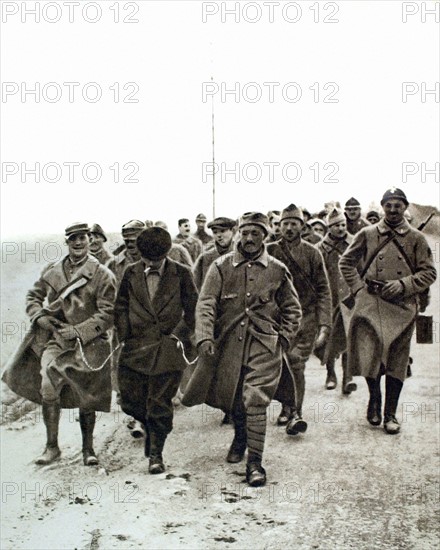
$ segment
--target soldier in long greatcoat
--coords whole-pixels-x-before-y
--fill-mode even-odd
[[[288,365],[284,365],[280,382],[275,396],[283,405],[281,413],[276,422],[280,425],[286,425],[286,431],[290,436],[307,431],[307,423],[302,416],[302,409],[305,392],[305,367],[314,347],[320,348],[325,345],[332,326],[332,310],[330,289],[324,261],[320,252],[316,247],[302,239],[301,232],[304,223],[302,211],[292,203],[282,212],[281,219],[282,238],[278,242],[267,245],[269,253],[287,266],[294,282],[294,286],[298,294],[302,310],[302,317],[300,329],[292,345],[286,354]]]
[[[49,464],[59,457],[58,428],[61,408],[80,408],[79,417],[83,441],[83,457],[85,465],[93,465],[98,463],[93,447],[93,432],[95,421],[95,411],[109,411],[111,400],[110,362],[111,348],[108,330],[113,324],[113,309],[116,289],[114,275],[94,257],[89,254],[89,226],[84,223],[75,223],[65,229],[66,241],[69,251],[67,256],[47,266],[26,297],[26,309],[31,321],[31,328],[25,340],[9,363],[2,378],[14,392],[32,401],[42,404],[43,417],[47,433],[47,447],[36,463],[42,465]]]
[[[365,227],[369,226],[369,222],[362,217],[361,212],[361,206],[359,202],[356,198],[352,197],[345,203],[344,209],[347,222],[347,230],[352,236]]]
[[[266,429],[266,410],[276,390],[281,372],[282,349],[288,350],[298,329],[301,313],[300,305],[287,268],[279,261],[268,255],[263,241],[268,234],[268,221],[265,215],[258,213],[247,213],[240,219],[240,240],[235,251],[220,257],[210,267],[202,287],[196,311],[196,338],[201,359],[211,357],[214,365],[214,375],[206,400],[207,404],[232,413],[235,433],[227,458],[228,463],[242,461],[247,447],[247,480],[250,486],[262,485],[267,481],[262,461]]]
[[[149,470],[151,474],[162,473],[165,469],[162,454],[166,438],[172,429],[173,415],[172,400],[176,393],[186,364],[183,358],[181,344],[178,339],[180,328],[184,323],[189,330],[194,330],[196,302],[198,295],[190,269],[166,257],[171,247],[171,238],[168,232],[158,226],[143,231],[137,238],[137,246],[141,256],[141,260],[127,267],[120,285],[115,306],[115,324],[120,342],[124,343],[119,360],[118,377],[122,409],[144,425],[146,434],[145,455],[150,457]]]
[[[339,259],[352,241],[352,237],[347,231],[346,219],[342,210],[335,207],[329,213],[327,217],[328,232],[322,241],[317,245],[324,259],[328,276],[332,298],[333,314],[333,323],[332,330],[321,358],[327,369],[326,388],[330,390],[337,387],[337,377],[335,371],[335,360],[342,354],[343,378],[342,383],[342,393],[348,395],[357,388],[348,369],[346,350],[347,345],[346,340],[351,311],[342,302],[349,294],[349,288],[339,270]]]
[[[348,366],[352,373],[364,376],[368,384],[370,396],[367,412],[368,422],[376,427],[382,423],[382,401],[380,385],[381,376],[385,373],[385,385],[384,428],[387,433],[396,434],[401,430],[395,415],[401,390],[406,376],[412,335],[419,306],[419,296],[437,279],[431,251],[423,234],[409,225],[403,215],[409,205],[404,191],[393,187],[383,195],[381,203],[386,216],[380,222],[358,232],[339,261],[340,269],[354,297],[355,302],[348,335]]]

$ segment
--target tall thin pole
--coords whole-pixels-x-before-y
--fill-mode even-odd
[[[215,206],[216,196],[215,181],[215,128],[214,105],[214,94],[211,95],[212,109],[212,214],[213,220],[215,217]],[[211,75],[211,81],[213,81],[213,77]]]

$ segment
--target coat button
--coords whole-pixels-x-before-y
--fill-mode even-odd
[[[245,322],[243,320],[240,324],[241,326],[245,326]]]
[[[398,260],[402,260],[402,256],[398,256],[398,258],[397,256]]]
[[[242,339],[244,338],[240,336],[238,339],[240,341],[244,340]]]
[[[383,271],[383,268],[379,268],[378,271],[381,272]]]
[[[249,312],[249,308],[245,308],[245,311],[248,312]]]
[[[382,260],[383,259],[383,255],[379,255],[378,259],[379,257],[379,260]]]
[[[247,297],[250,297],[251,295],[250,291],[249,293],[248,291],[246,294]]]
[[[248,264],[248,268],[251,268],[252,266],[252,264]]]

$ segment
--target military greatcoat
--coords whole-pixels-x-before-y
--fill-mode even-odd
[[[360,375],[374,378],[378,375],[381,363],[385,366],[386,373],[402,381],[406,375],[411,339],[418,310],[418,295],[430,286],[437,278],[431,251],[425,238],[421,232],[413,228],[404,219],[394,230],[396,240],[388,243],[375,257],[362,280],[356,267],[362,267],[374,253],[378,246],[388,238],[392,230],[383,219],[375,225],[365,228],[355,235],[353,241],[341,258],[339,264],[341,272],[355,297],[355,303],[348,336],[348,366],[353,375]],[[378,295],[368,293],[366,279],[380,281],[399,280],[402,286],[402,293],[400,297],[392,301],[385,300]]]

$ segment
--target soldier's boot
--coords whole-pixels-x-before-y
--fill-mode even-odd
[[[384,412],[384,428],[387,433],[394,435],[400,433],[400,425],[395,416],[400,395],[403,383],[399,380],[390,376],[385,376],[386,384],[386,392]]]
[[[327,371],[327,375],[326,379],[325,386],[327,390],[332,390],[336,388],[337,386],[337,379],[335,371],[335,360],[329,360],[326,365]]]
[[[43,401],[42,405],[43,419],[46,427],[47,437],[47,443],[44,452],[35,460],[35,464],[40,465],[46,465],[51,463],[60,456],[61,452],[58,446],[58,431],[60,415],[60,403],[56,402],[50,403]]]
[[[370,395],[367,411],[367,419],[370,424],[374,426],[378,426],[382,423],[381,407],[382,403],[382,399],[380,387],[380,374],[376,379],[374,378],[366,377]]]
[[[347,353],[343,351],[342,358],[343,379],[342,386],[342,392],[344,395],[348,395],[357,390],[357,384],[353,381],[351,373],[348,368],[348,362]]]
[[[84,465],[89,466],[93,466],[98,464],[98,460],[94,451],[93,446],[93,434],[96,418],[96,414],[94,411],[90,412],[82,411],[80,408],[79,419],[82,436],[82,445],[83,461]]]
[[[230,463],[236,463],[241,462],[244,456],[247,446],[247,439],[246,414],[233,414],[234,426],[234,437],[228,452],[226,460]]]
[[[283,403],[281,411],[277,419],[277,425],[278,425],[282,426],[287,424],[292,416],[293,415],[293,411],[291,406]]]
[[[302,419],[302,408],[305,392],[305,383],[304,368],[301,369],[297,369],[293,371],[293,376],[295,391],[295,405],[293,408],[292,415],[286,427],[286,433],[293,436],[307,431],[308,423]]]
[[[162,454],[164,446],[166,439],[166,435],[161,434],[157,432],[150,431],[150,444],[149,473],[154,475],[163,473],[165,470],[165,466],[163,462]]]
[[[246,415],[248,454],[246,469],[246,481],[250,486],[255,487],[265,485],[266,481],[266,473],[261,463],[264,449],[266,430],[266,409],[262,407],[249,407]]]

